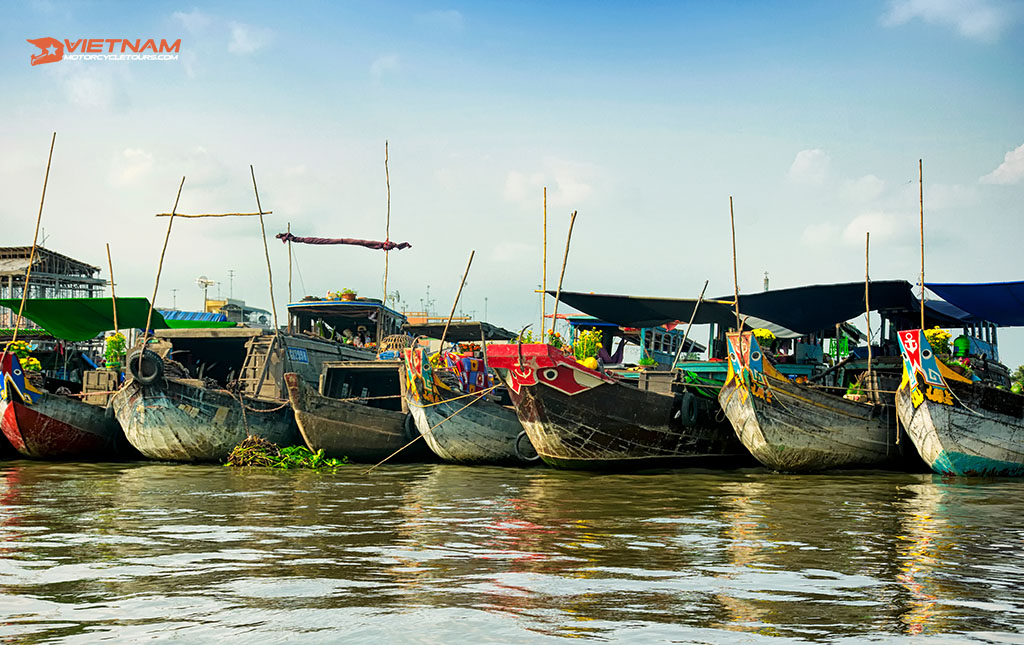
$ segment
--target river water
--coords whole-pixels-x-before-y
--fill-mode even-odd
[[[416,642],[561,641],[567,638],[646,642],[851,642],[876,641],[1024,642],[1024,482],[1009,480],[946,480],[934,475],[873,472],[807,476],[779,475],[755,469],[729,472],[683,471],[644,475],[602,475],[526,469],[432,465],[382,467],[367,476],[355,465],[334,474],[149,463],[70,464],[0,461],[0,643],[74,643],[160,641],[207,643],[319,643],[400,640]]]

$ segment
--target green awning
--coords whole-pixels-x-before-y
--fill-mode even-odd
[[[23,315],[59,339],[70,341],[88,340],[114,328],[112,298],[41,298],[26,300]],[[149,308],[149,300],[143,297],[117,297],[118,326],[123,329],[145,327]],[[168,325],[158,311],[154,310],[152,314],[151,329],[166,329]],[[20,298],[0,299],[0,306],[6,307],[17,313],[21,303]]]

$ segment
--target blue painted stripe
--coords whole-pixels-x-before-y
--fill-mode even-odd
[[[1024,463],[996,460],[954,451],[942,451],[931,466],[932,470],[941,474],[964,476],[1024,476]]]

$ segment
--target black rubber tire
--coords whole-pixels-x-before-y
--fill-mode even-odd
[[[685,427],[693,427],[697,421],[698,413],[696,396],[690,392],[683,392],[680,402],[680,422]]]
[[[514,443],[514,450],[516,455],[519,460],[525,463],[532,463],[537,461],[541,458],[530,441],[525,430],[522,430],[517,436]],[[533,457],[524,456],[523,451],[520,446],[525,437],[529,447],[529,451],[533,453]]]
[[[146,349],[141,351],[137,350],[132,351],[129,355],[127,368],[133,379],[143,385],[148,385],[153,383],[163,376],[164,366],[163,361],[158,354],[150,350]]]

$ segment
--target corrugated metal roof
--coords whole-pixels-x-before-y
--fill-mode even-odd
[[[225,322],[229,320],[224,314],[220,313],[196,312],[176,310],[169,310],[157,309],[166,320],[186,320],[210,322]]]
[[[29,263],[28,258],[0,258],[0,275],[24,275]]]

